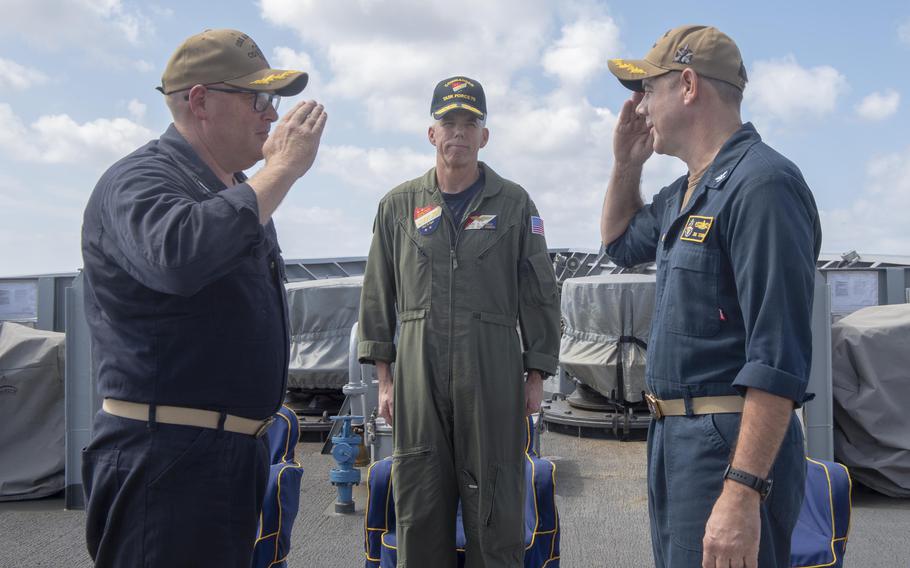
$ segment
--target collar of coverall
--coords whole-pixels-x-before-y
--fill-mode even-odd
[[[185,170],[196,177],[210,192],[216,192],[226,187],[218,177],[202,160],[191,144],[182,136],[172,122],[159,140],[159,146]],[[244,183],[248,177],[242,172],[235,172],[234,176],[238,183]]]
[[[483,169],[485,176],[485,181],[482,193],[484,197],[492,197],[498,194],[501,190],[504,183],[502,178],[483,162],[479,160],[478,165]],[[421,184],[424,190],[431,193],[437,190],[436,169],[435,167],[427,171],[421,180]]]
[[[753,145],[761,141],[761,137],[752,124],[748,121],[739,128],[723,145],[709,168],[703,176],[707,180],[704,187],[717,188],[721,187],[730,176],[748,149]]]

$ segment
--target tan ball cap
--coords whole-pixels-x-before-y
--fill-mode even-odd
[[[239,89],[270,92],[283,96],[292,96],[301,92],[307,84],[308,75],[303,71],[272,69],[261,51],[250,36],[236,30],[227,29],[205,30],[185,40],[169,59],[162,78],[162,85],[157,89],[165,94],[190,88],[198,84],[208,84],[223,83]]]
[[[625,87],[635,91],[643,91],[641,80],[659,76],[671,71],[681,71],[689,67],[699,75],[723,81],[743,90],[748,79],[739,49],[731,38],[713,27],[697,25],[687,25],[670,30],[656,42],[643,60],[610,59],[607,66]]]

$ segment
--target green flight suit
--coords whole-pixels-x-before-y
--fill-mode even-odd
[[[452,220],[437,186],[435,169],[390,191],[380,202],[364,277],[360,315],[358,356],[361,361],[394,361],[394,460],[392,479],[396,511],[398,567],[447,568],[455,566],[455,523],[458,498],[462,504],[468,567],[522,567],[524,550],[525,426],[524,370],[533,369],[555,375],[559,343],[559,308],[556,280],[537,211],[527,192],[481,163],[486,182],[455,226],[460,227],[453,240]],[[397,320],[400,326],[397,350],[393,343]]]

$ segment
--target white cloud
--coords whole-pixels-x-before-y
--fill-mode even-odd
[[[367,256],[371,236],[372,218],[375,213],[375,207],[369,211],[362,211],[361,219],[352,219],[352,212],[335,207],[308,207],[289,204],[285,204],[275,212],[275,221],[284,257],[288,259],[299,258],[323,258],[329,256]]]
[[[891,116],[896,112],[900,101],[900,96],[897,91],[889,89],[883,93],[878,92],[874,92],[864,98],[856,109],[858,115],[867,120],[877,121],[882,120]]]
[[[910,45],[910,18],[898,26],[898,37],[901,42],[907,45]]]
[[[274,48],[268,63],[274,68],[305,71],[308,75],[307,85],[304,92],[300,96],[306,99],[314,98],[309,95],[314,92],[318,96],[322,89],[322,82],[321,75],[314,62],[312,57],[306,52],[298,51],[288,47],[280,46]]]
[[[838,98],[847,90],[847,78],[834,68],[829,66],[804,67],[799,64],[793,55],[781,59],[755,62],[750,73],[750,81],[745,91],[745,100],[750,109],[761,119],[785,122],[794,121],[808,116],[818,118],[831,113],[835,110]]]
[[[546,72],[560,78],[564,83],[581,85],[606,69],[608,56],[619,52],[621,48],[619,37],[619,29],[612,19],[607,17],[603,19],[577,21],[562,28],[562,35],[545,53],[542,60],[543,67]]]
[[[150,20],[137,9],[126,5],[119,0],[4,0],[3,17],[0,21],[0,30],[7,35],[19,34],[33,45],[45,49],[57,50],[66,47],[75,47],[92,52],[98,49],[99,45],[115,42],[137,45],[154,32],[154,28]]]
[[[907,228],[906,214],[910,209],[910,146],[902,150],[870,160],[866,168],[866,182],[862,193],[849,207],[821,211],[824,245],[824,251],[841,252],[853,249],[868,253],[890,253],[910,250],[910,232]]]
[[[145,104],[136,99],[132,99],[127,103],[127,107],[128,111],[133,118],[137,121],[141,121],[145,116],[147,108]]]
[[[458,10],[452,10],[450,3],[436,0],[415,3],[408,0],[345,2],[321,2],[313,0],[262,0],[262,16],[271,23],[296,30],[303,41],[316,47],[316,53],[328,64],[326,94],[365,103],[363,107],[369,123],[376,130],[413,131],[418,119],[425,125],[428,115],[429,97],[436,80],[459,73],[465,73],[481,82],[490,101],[504,101],[511,78],[520,70],[538,64],[543,47],[551,38],[553,17],[550,4],[544,0],[504,0],[497,2],[482,0],[464,0]]]
[[[135,69],[140,72],[145,73],[155,70],[155,66],[148,61],[141,59],[131,61],[131,66]]]
[[[48,82],[48,76],[37,70],[28,68],[8,59],[0,58],[0,89],[9,88],[20,90],[24,90],[34,86],[44,84]]]
[[[334,176],[352,187],[381,195],[406,180],[418,177],[435,164],[435,154],[431,151],[421,153],[409,148],[372,148],[368,149],[352,146],[322,146],[317,161],[317,172]]]
[[[0,123],[4,124],[4,129],[0,129],[0,149],[13,158],[22,161],[52,163],[104,164],[133,150],[153,137],[150,130],[126,118],[105,119],[101,118],[80,124],[65,114],[43,116],[27,127],[8,104],[0,103]]]

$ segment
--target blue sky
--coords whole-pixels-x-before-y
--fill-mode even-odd
[[[432,167],[433,149],[426,140],[430,95],[437,79],[460,73],[478,79],[487,90],[491,139],[480,158],[530,191],[544,217],[550,246],[592,249],[598,246],[599,208],[612,162],[611,141],[616,114],[628,94],[605,69],[608,57],[641,57],[665,30],[683,23],[713,24],[737,40],[750,75],[743,112],[769,143],[797,163],[812,188],[822,215],[823,251],[910,255],[910,10],[908,2],[843,3],[817,2],[619,2],[516,0],[409,1],[403,0],[264,0],[260,2],[135,2],[120,0],[2,0],[0,64],[0,275],[74,271],[81,266],[79,235],[83,207],[97,178],[113,161],[164,131],[170,119],[155,87],[170,53],[184,38],[206,28],[233,27],[252,35],[274,66],[308,70],[312,82],[299,98],[314,98],[325,104],[330,116],[315,167],[292,190],[275,217],[286,258],[366,255],[377,200],[391,187]],[[648,197],[686,170],[674,158],[654,157],[646,167],[642,192]],[[293,106],[293,99],[282,101],[282,112]]]

